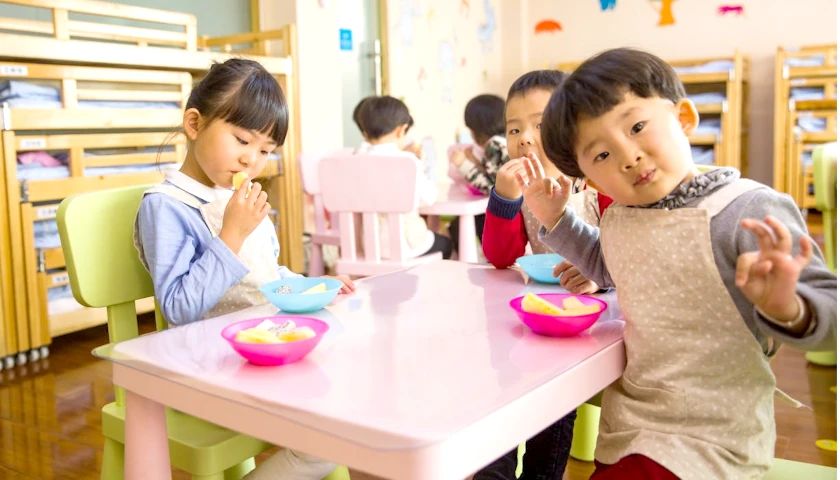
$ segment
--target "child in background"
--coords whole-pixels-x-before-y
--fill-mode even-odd
[[[555,178],[562,174],[546,159],[542,146],[540,135],[543,111],[554,89],[558,87],[565,77],[562,72],[555,70],[539,70],[525,74],[515,81],[509,90],[506,112],[507,145],[513,159],[504,165],[497,174],[495,187],[491,192],[482,246],[486,259],[497,268],[507,268],[526,252],[529,244],[533,254],[548,253],[552,251],[538,239],[539,224],[522,199],[515,175],[523,171],[523,158],[529,153],[534,153],[541,161],[548,175]],[[588,223],[597,225],[602,212],[612,201],[592,189],[587,189],[573,195],[572,204]],[[579,270],[565,260],[555,267],[555,273],[561,285],[572,293],[581,294],[595,293],[600,287],[580,274]]]
[[[499,170],[509,159],[504,134],[505,130],[504,119],[505,103],[503,99],[495,95],[484,94],[476,97],[469,101],[465,109],[464,117],[466,125],[469,129],[475,143],[483,148],[483,154],[482,158],[476,158],[471,149],[461,150],[454,152],[450,161],[468,183],[484,194],[488,194],[495,183],[496,174]]]
[[[623,376],[604,391],[594,479],[657,479],[762,478],[772,464],[775,444],[774,401],[776,382],[769,364],[781,341],[812,352],[836,349],[837,283],[808,234],[803,218],[790,197],[739,176],[737,169],[719,168],[701,174],[692,161],[688,138],[697,127],[699,116],[672,67],[649,53],[619,48],[595,56],[578,67],[553,94],[544,114],[542,137],[546,155],[567,177],[584,178],[615,200],[601,220],[600,229],[587,225],[574,210],[565,208],[572,188],[568,179],[546,177],[539,161],[532,156],[517,178],[529,208],[542,225],[541,240],[574,263],[585,276],[604,286],[615,286],[626,323],[624,334],[627,362]]]
[[[515,174],[522,171],[523,157],[530,152],[544,158],[540,138],[540,126],[543,111],[553,90],[564,80],[564,73],[554,70],[539,70],[525,74],[515,81],[509,90],[505,115],[507,135],[506,140],[512,159],[501,167],[496,177],[495,187],[491,190],[482,245],[487,259],[497,268],[507,268],[520,256],[524,255],[529,241],[535,253],[545,253],[551,251],[537,239],[537,227],[530,211],[524,206]],[[572,412],[526,442],[522,479],[562,480],[571,447],[576,412]],[[473,480],[495,480],[514,479],[518,461],[516,448],[476,473]],[[575,267],[559,264],[565,268],[561,279],[572,291],[590,293],[598,290],[597,286],[581,276]],[[592,215],[597,215],[597,205],[586,211]],[[554,169],[553,174],[560,176],[559,170]]]
[[[465,108],[464,118],[473,140],[479,146],[482,153],[481,157],[476,157],[472,148],[454,151],[449,161],[460,176],[470,185],[482,193],[488,194],[495,183],[496,172],[509,160],[504,135],[504,115],[505,105],[503,99],[495,95],[486,94],[477,96],[469,101]],[[459,222],[454,221],[449,224],[449,233],[456,250],[459,243]],[[485,215],[476,215],[475,220],[475,229],[479,241],[481,241],[485,222]]]
[[[369,143],[356,149],[355,154],[398,156],[408,155],[415,160],[418,168],[417,185],[418,205],[423,206],[434,204],[437,197],[437,187],[423,174],[423,166],[414,154],[403,150],[406,134],[413,122],[407,107],[401,100],[388,96],[372,97],[365,101],[359,112],[362,129],[367,135]],[[452,244],[450,239],[431,231],[417,212],[403,216],[405,239],[409,250],[408,257],[416,257],[441,251],[444,259],[450,259],[452,252]],[[379,231],[383,256],[387,256],[389,242],[387,225],[383,224]]]
[[[360,114],[362,105],[369,99],[374,98],[373,96],[369,96],[362,99],[356,106],[353,111],[352,116],[354,122],[357,126],[362,136],[363,140],[360,146],[365,148],[369,147],[368,138],[362,127]]]
[[[174,325],[181,325],[267,303],[258,286],[270,281],[296,275],[277,263],[279,246],[274,226],[267,217],[270,207],[259,184],[246,181],[236,191],[232,190],[234,174],[245,172],[250,179],[257,176],[265,166],[269,153],[284,142],[288,125],[288,107],[283,93],[276,81],[259,63],[242,59],[231,59],[221,64],[215,64],[190,94],[183,117],[183,128],[188,140],[188,150],[180,171],[167,172],[166,181],[146,192],[136,218],[135,241],[141,260],[153,279],[156,298],[167,321]],[[282,449],[245,477],[249,480],[321,479],[335,468],[334,464],[303,453]],[[343,293],[351,292],[355,285],[346,277],[336,277],[344,282]]]

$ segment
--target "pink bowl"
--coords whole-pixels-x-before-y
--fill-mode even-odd
[[[474,195],[479,196],[484,196],[484,193],[480,192],[482,191],[478,189],[477,188],[470,184],[464,184],[468,191]]]
[[[559,293],[555,294],[536,294],[541,298],[559,306],[566,297],[576,297],[585,305],[597,304],[601,307],[598,312],[586,315],[563,317],[530,313],[523,310],[521,306],[524,296],[518,297],[510,301],[510,305],[523,322],[527,326],[534,332],[541,335],[556,337],[569,337],[574,336],[590,328],[607,308],[607,304],[599,299],[590,296]]]
[[[269,316],[242,321],[230,325],[223,329],[222,336],[230,343],[234,350],[252,364],[262,366],[277,366],[295,362],[305,357],[317,346],[329,328],[328,324],[315,318],[298,316]],[[265,320],[270,320],[277,324],[282,324],[288,320],[293,320],[298,327],[309,327],[317,334],[313,338],[278,344],[264,344],[241,342],[235,340],[236,334],[241,330],[254,327]]]

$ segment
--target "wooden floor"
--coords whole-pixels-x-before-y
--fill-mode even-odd
[[[109,365],[92,357],[89,351],[108,340],[104,326],[57,339],[52,347],[50,358],[0,373],[0,479],[98,479],[103,440],[100,431],[100,407],[113,399]],[[836,395],[829,390],[836,382],[836,369],[809,366],[801,353],[784,347],[774,363],[779,387],[814,410],[776,405],[777,437],[776,457],[836,467],[836,454],[816,449],[816,439],[836,439]],[[592,470],[592,465],[571,460],[565,477],[570,480],[587,479]],[[142,331],[150,331],[154,326],[148,319],[143,324]],[[174,478],[185,479],[190,478],[181,472],[175,472]]]

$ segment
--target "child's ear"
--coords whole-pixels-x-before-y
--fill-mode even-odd
[[[396,133],[396,137],[399,139],[403,138],[406,134],[409,127],[409,125],[408,124],[404,124],[399,126],[398,126],[395,132]]]
[[[196,108],[190,108],[184,112],[183,121],[184,132],[191,141],[195,141],[197,137],[201,120],[201,115]]]
[[[699,122],[699,115],[695,106],[692,101],[687,98],[682,98],[675,106],[677,113],[677,117],[684,133],[687,137],[692,135],[698,126]]]

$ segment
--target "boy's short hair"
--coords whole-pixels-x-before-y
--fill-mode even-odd
[[[476,139],[488,139],[494,136],[505,134],[505,121],[504,116],[505,102],[500,96],[489,94],[484,94],[473,98],[466,104],[464,115],[465,124],[473,133]]]
[[[536,70],[527,73],[521,76],[514,81],[509,90],[507,96],[507,101],[516,96],[520,95],[524,95],[535,89],[542,89],[552,92],[562,83],[566,76],[565,73],[559,70]]]
[[[365,132],[362,127],[361,118],[360,114],[362,105],[368,100],[375,97],[373,96],[369,96],[362,99],[356,106],[353,111],[352,116],[354,122],[362,133],[365,134]]]
[[[413,120],[406,105],[398,99],[390,96],[370,97],[361,104],[358,115],[361,129],[367,136],[371,140],[377,140],[393,131],[402,125],[407,124],[409,129],[413,124]]]
[[[563,173],[574,178],[582,178],[584,174],[579,167],[575,152],[578,139],[578,123],[582,117],[596,118],[610,111],[624,101],[625,95],[629,93],[642,98],[657,97],[667,99],[675,103],[686,96],[684,88],[675,70],[659,57],[646,52],[628,48],[619,48],[606,51],[588,59],[570,74],[559,88],[554,91],[544,113],[541,134],[544,151],[553,164]]]

